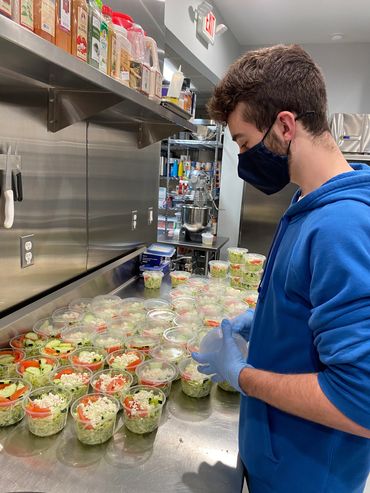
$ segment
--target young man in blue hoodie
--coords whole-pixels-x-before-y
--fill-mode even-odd
[[[226,380],[241,392],[239,439],[240,456],[247,471],[250,493],[359,493],[363,491],[370,466],[370,169],[363,165],[349,166],[330,134],[327,119],[327,104],[325,84],[319,68],[300,46],[279,46],[245,53],[231,68],[216,88],[209,105],[210,117],[227,123],[233,138],[240,148],[238,171],[241,178],[268,194],[277,192],[290,182],[300,186],[278,226],[267,260],[255,312],[249,311],[236,319],[222,322],[223,342],[220,352],[194,355],[202,372],[213,376],[214,381]],[[236,331],[250,341],[247,363],[232,336]]]

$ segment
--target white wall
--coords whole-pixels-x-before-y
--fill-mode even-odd
[[[343,112],[352,113],[370,113],[370,43],[333,43],[329,44],[307,44],[303,46],[313,57],[322,70],[326,81],[327,87],[329,113]],[[257,47],[243,47],[242,53],[248,50]]]
[[[230,237],[230,240],[221,251],[221,258],[226,258],[227,247],[238,245],[239,233],[240,213],[244,182],[238,177],[237,168],[239,148],[232,140],[228,127],[225,131],[223,153],[220,197],[219,208],[220,206],[218,225],[218,236]]]
[[[240,46],[234,37],[230,30],[216,38],[214,45],[205,46],[203,42],[198,39],[196,35],[196,22],[192,20],[191,13],[191,9],[200,4],[201,0],[166,0],[165,9],[166,42],[173,50],[202,74],[209,80],[215,84],[222,76],[225,72],[227,68],[240,54]],[[223,22],[223,21],[217,10],[214,10],[218,24]]]

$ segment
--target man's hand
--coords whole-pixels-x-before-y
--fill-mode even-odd
[[[240,334],[247,342],[249,339],[252,323],[254,315],[254,309],[248,309],[247,311],[236,317],[230,320],[233,334],[234,333]]]
[[[239,375],[243,368],[248,367],[245,358],[233,336],[233,332],[232,325],[229,320],[223,320],[221,325],[223,336],[221,347],[219,351],[200,354],[201,353],[191,353],[194,360],[201,364],[197,369],[202,373],[208,375],[213,375],[212,378],[213,382],[226,381],[241,393],[242,391],[239,384]]]

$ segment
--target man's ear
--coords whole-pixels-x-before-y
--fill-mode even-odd
[[[276,133],[282,139],[287,142],[293,140],[296,130],[296,123],[295,119],[296,117],[294,113],[287,111],[283,111],[278,114],[277,119],[277,124],[275,128]]]

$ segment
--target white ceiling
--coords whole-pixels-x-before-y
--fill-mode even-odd
[[[345,38],[340,42],[370,42],[370,0],[211,0],[223,17],[225,23],[242,46],[255,45],[268,45],[280,43],[332,43],[331,34],[336,33],[343,33]]]

